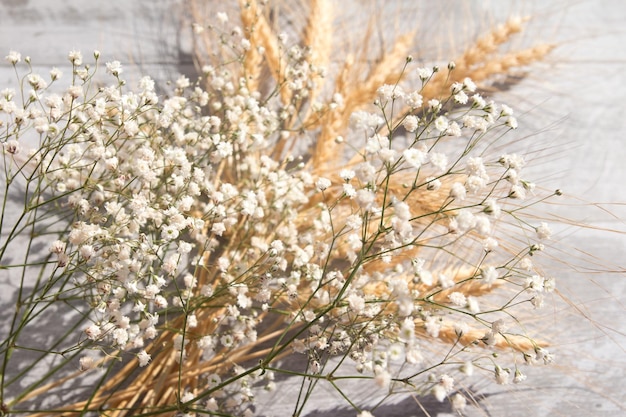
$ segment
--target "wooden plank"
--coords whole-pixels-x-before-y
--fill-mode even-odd
[[[626,143],[621,136],[626,129],[623,99],[626,89],[623,79],[626,72],[626,35],[620,26],[626,18],[621,1],[600,0],[596,2],[579,2],[562,13],[549,9],[555,15],[551,22],[559,20],[558,39],[577,39],[556,51],[550,67],[538,65],[544,72],[532,72],[528,80],[504,97],[527,113],[521,116],[520,137],[531,134],[545,150],[536,155],[542,166],[526,171],[537,183],[561,188],[590,202],[625,202]],[[599,265],[593,266],[588,257],[578,273],[572,273],[556,260],[548,269],[559,278],[560,290],[572,303],[557,301],[544,312],[545,325],[561,344],[554,347],[558,357],[556,366],[528,369],[529,381],[519,387],[478,384],[470,387],[477,391],[479,407],[469,409],[469,416],[613,416],[625,413],[626,395],[620,383],[626,376],[626,323],[623,299],[626,294],[624,271],[626,205],[611,205],[612,217],[602,210],[568,206],[554,207],[550,214],[587,222],[598,229],[617,229],[623,233],[609,234],[591,229],[564,228],[557,230],[555,238],[566,250],[561,260],[574,262],[586,252],[597,254]],[[179,72],[191,74],[186,10],[179,1],[111,0],[107,2],[68,0],[61,3],[47,0],[5,0],[0,3],[0,57],[12,49],[31,56],[36,70],[44,74],[54,65],[69,75],[67,52],[72,49],[82,50],[86,59],[94,48],[101,50],[104,61],[115,59],[128,63],[126,77],[130,81],[148,73],[158,80],[175,79]],[[281,379],[277,391],[259,394],[258,415],[291,416],[293,400],[298,394],[298,379]],[[327,384],[314,396],[304,414],[311,416],[353,416],[357,413]],[[381,408],[376,416],[424,415],[413,397],[405,396]],[[441,6],[433,13],[423,12],[424,26],[446,17],[460,24],[465,11]],[[363,24],[365,14],[359,15],[360,2],[355,1],[344,4],[354,15],[342,21],[347,32]],[[448,405],[425,399],[421,404],[431,415],[440,417],[453,415]],[[366,400],[380,394],[369,385],[355,381],[350,388],[356,398]],[[0,64],[0,89],[14,84],[13,70],[2,60]],[[16,283],[7,280],[0,283],[3,305],[12,300]],[[539,0],[524,2],[526,9],[546,11]],[[402,11],[408,11],[416,3],[406,0],[395,4]],[[531,40],[548,30],[533,26],[536,31],[527,35]],[[410,28],[412,22],[398,18],[395,22]],[[550,148],[555,141],[564,144],[565,150]],[[617,273],[593,272],[601,268],[612,269]],[[505,4],[497,14],[507,12],[513,7]],[[15,212],[11,205],[6,213]]]

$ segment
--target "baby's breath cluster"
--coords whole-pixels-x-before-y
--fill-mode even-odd
[[[343,97],[337,91],[324,98],[320,84],[324,72],[308,49],[289,45],[286,37],[280,38],[277,82],[265,93],[246,69],[267,52],[251,44],[252,31],[219,29],[229,23],[227,14],[218,14],[219,25],[195,30],[214,30],[237,59],[231,64],[206,65],[198,82],[180,76],[166,96],[157,94],[151,77],[126,84],[120,61],[107,62],[104,83],[96,75],[101,53],[86,61],[77,50],[68,54],[73,73],[63,75],[54,68],[47,77],[37,75],[19,53],[10,51],[5,60],[15,67],[23,91],[3,90],[0,95],[0,119],[5,191],[22,195],[23,211],[13,226],[3,214],[1,258],[4,269],[26,271],[41,267],[41,277],[26,304],[44,309],[59,300],[79,311],[68,347],[53,352],[83,372],[124,363],[120,371],[105,374],[87,401],[73,404],[73,410],[110,409],[113,416],[133,413],[253,415],[255,391],[274,388],[276,374],[298,375],[311,390],[319,383],[339,390],[333,379],[339,370],[370,379],[386,395],[398,392],[429,394],[461,411],[468,399],[458,380],[485,376],[501,384],[524,381],[524,364],[551,362],[552,356],[523,320],[554,288],[554,279],[543,275],[534,262],[551,233],[548,225],[526,216],[527,208],[548,197],[522,174],[526,161],[521,154],[492,151],[517,124],[513,110],[480,94],[470,78],[453,81],[455,68],[418,68],[408,59],[402,75],[408,81],[378,86],[373,105],[356,110],[335,142],[343,154],[340,166],[317,163],[309,152],[322,123],[344,107]],[[18,303],[9,336],[3,346],[3,390],[20,379],[7,376],[8,351],[21,346],[21,330],[34,319],[32,311]],[[34,252],[13,265],[6,260],[23,232],[44,240],[48,253],[39,260]],[[284,369],[281,360],[290,354],[302,359],[301,370]],[[32,395],[27,392],[4,402],[15,410]],[[372,415],[363,405],[348,402],[359,415]],[[427,88],[436,78],[443,88],[434,93]]]

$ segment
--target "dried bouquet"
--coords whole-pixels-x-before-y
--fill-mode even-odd
[[[551,46],[503,53],[498,48],[523,28],[521,19],[512,19],[482,37],[451,63],[423,66],[411,57],[413,34],[400,37],[389,51],[365,65],[356,53],[331,64],[333,20],[330,1],[311,0],[309,20],[300,39],[293,40],[270,25],[266,6],[241,0],[238,25],[233,14],[217,13],[209,23],[196,24],[196,60],[202,76],[196,81],[180,76],[169,93],[159,93],[149,76],[127,86],[120,62],[102,63],[99,51],[87,60],[79,51],[70,51],[71,75],[52,69],[46,78],[34,72],[29,59],[12,50],[6,58],[15,68],[20,87],[1,91],[0,106],[3,182],[0,253],[2,274],[19,288],[13,309],[3,313],[0,392],[4,414],[136,416],[161,415],[253,416],[257,392],[276,389],[276,378],[284,375],[301,380],[300,396],[292,402],[293,415],[303,415],[313,391],[322,387],[335,390],[360,417],[376,415],[376,407],[395,394],[432,395],[461,412],[473,398],[462,381],[485,378],[500,384],[523,382],[527,365],[552,361],[542,334],[535,334],[532,316],[556,282],[540,270],[544,241],[550,238],[550,226],[534,215],[534,206],[561,194],[560,190],[546,192],[524,177],[525,156],[517,151],[514,110],[481,92],[481,83],[542,58]],[[355,380],[378,387],[379,403],[357,404],[348,391]],[[44,341],[35,336],[41,326],[55,329]],[[21,213],[6,212],[11,202],[18,201]],[[109,77],[103,85],[98,79],[102,65]]]

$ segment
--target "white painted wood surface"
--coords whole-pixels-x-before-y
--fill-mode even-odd
[[[406,1],[391,2],[404,11],[420,7],[420,23],[432,25],[434,19],[448,19],[448,23],[461,22],[468,9],[499,16],[518,11],[537,15],[524,39],[556,41],[560,44],[546,64],[540,64],[528,79],[502,97],[527,113],[519,118],[523,131],[544,147],[558,146],[539,155],[540,168],[533,172],[538,183],[565,190],[567,194],[581,197],[581,202],[601,202],[615,217],[601,209],[582,204],[554,207],[552,214],[587,223],[591,228],[565,228],[558,230],[555,239],[566,250],[560,259],[571,264],[591,253],[598,257],[599,269],[614,269],[615,273],[585,271],[589,263],[583,260],[580,273],[575,273],[555,261],[553,271],[559,278],[559,289],[573,304],[557,301],[544,312],[545,325],[559,344],[552,349],[558,354],[555,367],[528,369],[529,383],[519,387],[504,387],[485,384],[474,387],[482,407],[467,411],[470,416],[626,416],[626,323],[626,236],[626,138],[625,96],[626,92],[626,4],[619,0],[584,0],[571,3],[562,1],[470,2],[458,10],[439,8],[426,1]],[[30,57],[38,70],[56,66],[68,73],[67,51],[78,48],[86,55],[98,48],[106,60],[116,59],[133,65],[126,67],[133,74],[149,74],[160,80],[173,79],[180,72],[192,73],[188,42],[187,15],[182,0],[111,0],[107,1],[51,0],[0,0],[0,55],[16,50]],[[278,391],[259,397],[259,415],[288,417],[292,411],[289,406],[298,389],[288,379],[280,382]],[[355,414],[333,390],[321,388],[305,414],[309,416],[351,416]],[[416,416],[424,414],[413,398],[408,397],[376,411],[376,416]],[[443,417],[451,413],[448,406],[424,399],[423,406],[431,415]],[[13,70],[3,60],[0,64],[0,88],[13,84]],[[356,386],[356,398],[371,398],[369,387]],[[344,10],[358,17],[360,2],[352,2]],[[594,227],[622,231],[615,234],[598,231]],[[10,295],[3,291],[0,300],[4,303]],[[384,2],[368,2],[369,6],[379,7]],[[428,14],[428,7],[435,8],[436,13]],[[0,284],[4,290],[10,289],[6,282]],[[462,3],[448,2],[448,7]]]

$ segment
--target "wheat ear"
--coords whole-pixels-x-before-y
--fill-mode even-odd
[[[349,71],[353,66],[352,60],[348,60],[342,72],[337,80],[336,92],[341,94],[344,100],[343,108],[331,113],[328,119],[324,121],[318,140],[312,153],[312,163],[315,172],[323,172],[333,167],[342,156],[335,142],[336,136],[347,128],[350,114],[368,104],[374,100],[378,87],[384,84],[395,83],[401,79],[403,72],[400,70],[414,41],[414,33],[408,33],[397,39],[391,52],[383,56],[367,75],[365,80],[352,79],[347,75],[355,72]]]

